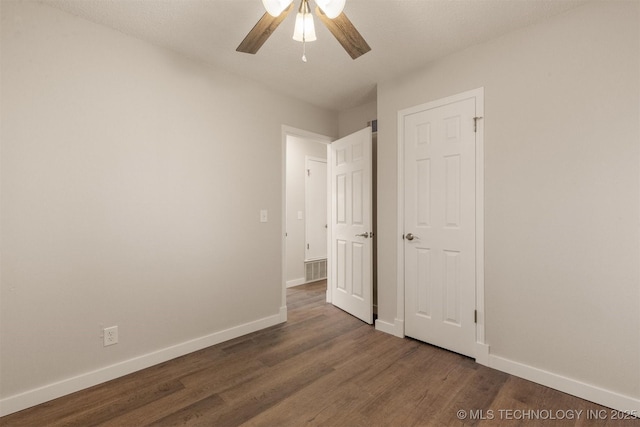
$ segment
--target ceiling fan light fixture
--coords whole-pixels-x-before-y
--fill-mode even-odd
[[[270,15],[274,17],[278,17],[294,0],[262,0],[264,6],[266,10]]]
[[[337,40],[352,59],[356,59],[370,51],[371,48],[346,15],[342,10],[345,4],[345,0],[315,0],[317,5],[315,12],[320,21]],[[241,42],[235,51],[251,54],[256,54],[260,48],[276,29],[287,17],[293,8],[293,0],[262,0],[264,5],[267,10]],[[303,53],[302,60],[306,62],[305,50],[307,41],[312,41],[316,40],[314,21],[309,6],[309,0],[301,0],[293,38],[297,41],[301,41]]]
[[[346,0],[316,0],[316,3],[328,18],[333,19],[341,14],[345,6]]]
[[[296,20],[293,37],[294,40],[302,42],[303,48],[302,61],[306,63],[307,62],[306,53],[306,41],[316,41],[315,28],[313,18],[309,7],[308,0],[301,0],[299,9]]]
[[[317,40],[313,18],[312,13],[297,13],[296,20],[293,37],[293,40],[301,42],[309,42]]]

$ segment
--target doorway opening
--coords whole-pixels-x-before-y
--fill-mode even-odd
[[[375,222],[373,218],[374,171],[372,126],[370,126],[334,141],[329,137],[283,126],[282,151],[282,190],[283,194],[282,219],[282,311],[286,312],[288,290],[294,287],[326,279],[326,301],[369,324],[373,324],[375,308],[374,270]],[[311,178],[317,177],[315,184]]]
[[[283,195],[282,220],[283,236],[282,259],[283,285],[282,306],[286,307],[287,289],[305,284],[326,280],[328,260],[327,241],[327,199],[326,172],[327,146],[333,141],[330,137],[294,128],[283,126],[282,148],[283,168],[282,187]]]

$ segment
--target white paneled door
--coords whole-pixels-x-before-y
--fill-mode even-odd
[[[373,322],[372,261],[373,246],[372,211],[372,135],[371,128],[367,128],[331,143],[329,154],[331,185],[330,200],[331,234],[330,245],[331,249],[330,270],[331,301],[336,306],[370,324]]]
[[[474,356],[475,342],[476,240],[476,196],[475,120],[476,110],[475,98],[469,98],[439,106],[425,105],[425,109],[405,115],[403,123],[404,153],[404,222],[405,335],[469,356]]]
[[[306,240],[305,255],[305,261],[323,259],[327,259],[327,168],[326,159],[307,157],[305,162],[306,166],[305,183],[305,236]]]

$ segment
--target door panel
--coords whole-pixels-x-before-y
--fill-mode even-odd
[[[405,335],[470,356],[474,356],[475,332],[474,314],[475,306],[475,137],[474,129],[475,98],[468,99],[418,112],[404,117],[405,217],[405,277]]]
[[[330,244],[332,253],[330,282],[332,303],[342,309],[368,323],[373,324],[372,254],[373,250],[372,237],[372,139],[371,128],[366,128],[332,143],[330,148],[331,176],[331,235]]]
[[[305,257],[305,261],[323,259],[327,259],[327,165],[325,160],[310,158],[306,158],[306,166],[307,172],[305,176],[305,234],[306,240]]]

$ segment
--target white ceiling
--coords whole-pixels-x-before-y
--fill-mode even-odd
[[[307,44],[308,63],[301,62],[302,44],[291,40],[296,13],[291,13],[255,56],[234,51],[264,12],[261,0],[41,0],[42,2],[158,45],[166,47],[267,85],[276,90],[332,110],[342,110],[376,100],[376,84],[422,67],[435,59],[563,12],[580,4],[585,0],[347,0],[345,13],[367,41],[373,50],[353,61],[319,20],[315,19],[318,40]]]

